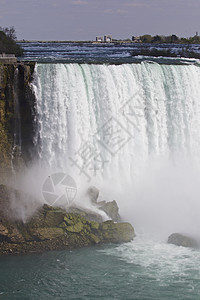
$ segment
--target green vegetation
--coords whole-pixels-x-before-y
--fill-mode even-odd
[[[146,34],[139,37],[140,42],[145,43],[165,43],[182,44],[200,44],[200,35],[199,37],[197,33],[195,36],[188,38],[181,38],[173,34],[169,36],[165,36],[161,35],[152,36],[148,34]]]
[[[1,28],[0,26],[0,53],[13,54],[14,54],[17,56],[22,56],[23,54],[23,50],[16,42],[16,35],[14,27],[7,28]]]

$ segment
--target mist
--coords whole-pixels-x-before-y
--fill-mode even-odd
[[[122,216],[133,224],[137,232],[144,233],[148,233],[159,237],[165,240],[171,234],[177,232],[200,238],[199,228],[200,224],[199,212],[200,208],[200,201],[199,203],[200,193],[199,187],[200,181],[200,170],[188,163],[176,164],[168,160],[164,162],[159,160],[151,162],[145,173],[141,174],[139,179],[132,180],[132,188],[124,189],[126,191],[119,201]]]

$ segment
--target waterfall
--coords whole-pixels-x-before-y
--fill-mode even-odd
[[[124,168],[129,175],[138,171],[140,167],[144,166],[149,156],[164,157],[175,159],[181,156],[185,158],[192,157],[195,163],[199,163],[200,143],[200,91],[199,87],[200,81],[200,68],[193,65],[160,65],[156,63],[144,63],[138,64],[106,65],[72,64],[38,64],[36,68],[34,85],[37,101],[37,115],[36,119],[37,131],[35,142],[41,162],[53,168],[66,169],[71,163],[89,178],[99,173],[107,174],[112,170],[120,174]]]
[[[186,220],[192,220],[196,218],[193,208],[198,208],[199,194],[200,132],[200,68],[196,65],[168,65],[149,62],[143,62],[139,64],[105,65],[89,64],[37,64],[33,85],[36,97],[36,113],[35,120],[36,132],[34,143],[37,150],[40,167],[48,169],[48,173],[59,172],[69,173],[75,179],[78,184],[95,184],[103,190],[107,198],[116,199],[120,205],[121,213],[135,222],[140,222],[142,214],[147,223],[147,227],[151,227],[148,222],[150,216],[152,222],[159,218],[152,226],[158,227],[166,219],[167,225],[169,218],[176,223],[178,218],[177,211],[185,226],[189,226]]]

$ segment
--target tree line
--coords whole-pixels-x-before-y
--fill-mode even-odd
[[[140,38],[140,42],[145,43],[166,43],[183,44],[200,44],[200,35],[199,37],[197,33],[195,36],[187,38],[181,37],[181,38],[174,34],[173,34],[169,36],[158,35],[152,36],[148,34],[146,34],[139,37]]]
[[[0,27],[0,53],[13,54],[14,54],[17,56],[22,56],[23,54],[23,50],[18,44],[17,46],[16,40],[17,38],[15,29],[12,25],[11,27]]]

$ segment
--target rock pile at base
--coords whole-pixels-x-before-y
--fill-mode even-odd
[[[118,243],[129,242],[134,238],[135,234],[134,230],[131,224],[127,223],[116,223],[111,220],[102,223],[102,217],[95,213],[84,211],[78,208],[70,208],[69,211],[56,207],[52,207],[44,204],[35,214],[34,216],[25,223],[5,218],[1,214],[0,219],[0,254],[16,253],[39,252],[54,250],[60,250],[77,248],[102,243]]]

